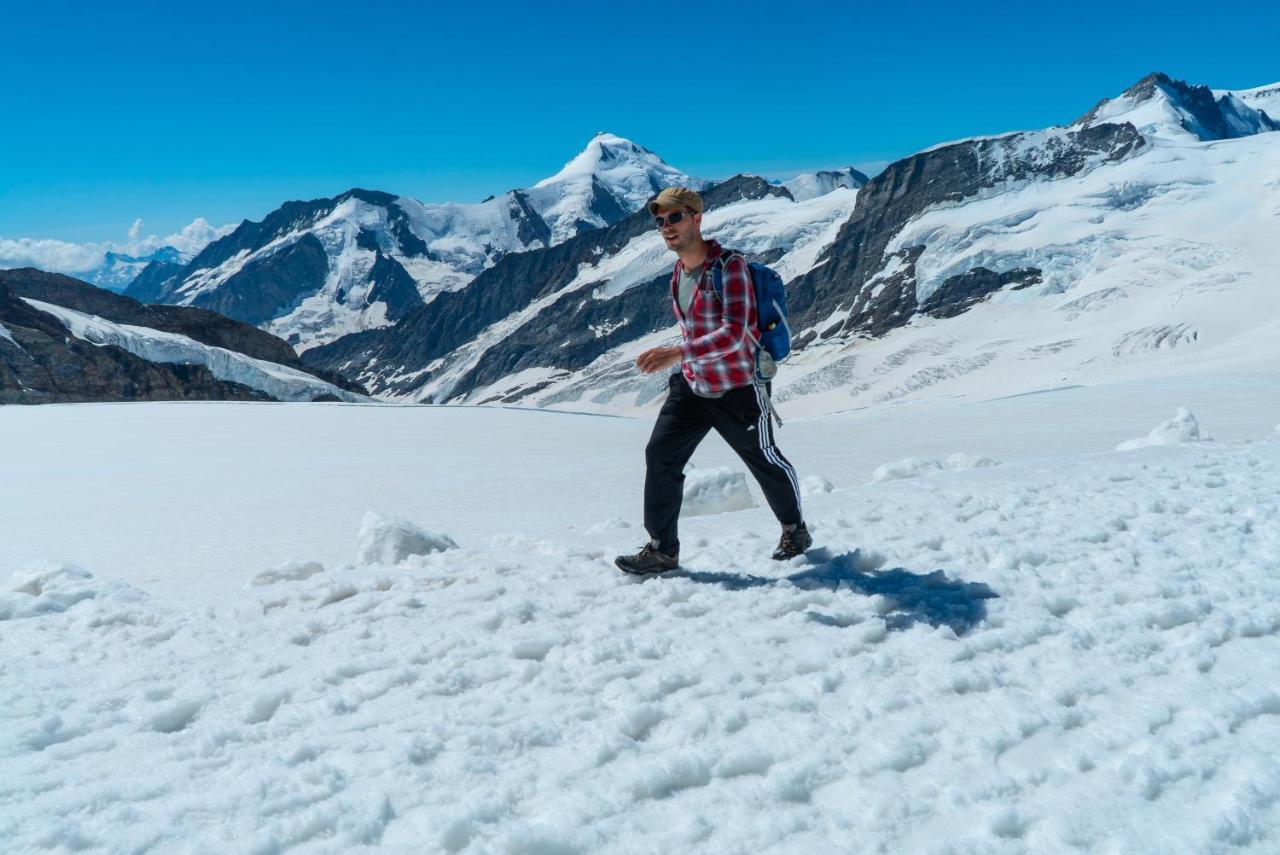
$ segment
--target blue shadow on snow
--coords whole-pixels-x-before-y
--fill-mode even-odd
[[[902,630],[921,623],[933,626],[948,626],[959,636],[976,627],[986,616],[985,601],[1000,596],[986,584],[950,579],[942,569],[923,574],[901,568],[863,570],[858,566],[868,564],[856,550],[829,558],[822,563],[780,579],[745,574],[679,570],[671,572],[667,577],[682,577],[701,583],[718,585],[728,590],[737,591],[774,585],[784,579],[803,589],[828,588],[835,592],[842,585],[867,596],[880,595],[891,603],[891,608],[884,616],[888,630]],[[815,612],[808,612],[809,619],[825,625],[845,627],[861,621],[848,622]],[[826,550],[812,550],[810,555],[821,556]]]

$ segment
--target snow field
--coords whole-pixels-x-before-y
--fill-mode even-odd
[[[637,582],[612,569],[611,557],[640,545],[643,530],[618,519],[544,537],[502,534],[386,564],[323,566],[307,558],[244,575],[240,594],[184,604],[172,598],[106,595],[114,580],[59,576],[100,594],[47,613],[0,623],[6,703],[0,721],[0,837],[19,851],[65,848],[344,852],[362,850],[470,852],[772,852],[1275,851],[1280,799],[1280,693],[1264,675],[1280,653],[1279,504],[1280,440],[1197,443],[967,469],[811,494],[805,501],[818,548],[785,566],[767,559],[777,533],[763,508],[686,520],[681,573]],[[349,534],[351,550],[395,539],[368,526]]]

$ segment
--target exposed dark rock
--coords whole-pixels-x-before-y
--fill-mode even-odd
[[[375,262],[370,273],[371,288],[368,296],[368,303],[381,301],[387,304],[387,319],[394,321],[398,321],[414,308],[422,306],[423,302],[415,282],[400,264],[377,251],[375,258]]]
[[[1018,268],[1001,273],[996,273],[980,265],[960,275],[949,277],[920,307],[920,312],[939,319],[953,317],[963,313],[995,292],[1012,283],[1014,290],[1024,289],[1041,281],[1041,272],[1035,268]]]
[[[511,192],[510,213],[517,226],[517,237],[524,245],[531,245],[536,241],[540,241],[544,247],[551,244],[551,231],[548,225],[532,206],[528,199],[527,194],[517,190]]]
[[[305,297],[323,288],[328,272],[328,258],[320,241],[312,234],[305,234],[295,242],[266,257],[249,262],[236,275],[235,287],[224,287],[201,293],[194,298],[192,305],[210,309],[226,316],[252,324],[263,324],[289,311]]]
[[[166,290],[170,281],[185,269],[185,264],[161,261],[151,261],[127,287],[123,293],[142,303],[155,302]]]

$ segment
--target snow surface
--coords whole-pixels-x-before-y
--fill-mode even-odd
[[[683,520],[682,572],[638,582],[611,567],[612,556],[638,548],[644,446],[651,420],[483,408],[230,404],[72,405],[0,409],[0,473],[23,489],[0,492],[0,578],[20,574],[4,588],[0,665],[0,836],[12,851],[59,848],[169,851],[732,852],[1276,851],[1280,824],[1280,701],[1269,666],[1280,656],[1279,389],[1273,373],[1200,375],[789,419],[778,441],[803,476],[832,486],[805,499],[816,548],[785,566],[767,559],[778,532],[767,506]],[[357,561],[363,516],[372,508],[453,538],[459,546],[384,563]],[[1119,453],[1114,448],[1183,404],[1195,409],[1216,439]],[[875,467],[906,455],[942,461],[954,453],[998,458],[1003,464],[868,484]],[[695,471],[742,467],[714,436],[695,454]]]
[[[119,347],[138,357],[155,362],[205,365],[217,379],[235,382],[266,393],[281,401],[309,401],[321,395],[331,395],[348,402],[367,400],[362,396],[352,393],[298,370],[226,349],[204,344],[186,336],[145,327],[112,322],[94,315],[28,298],[22,298],[30,305],[57,318],[72,336],[96,345],[111,345]]]

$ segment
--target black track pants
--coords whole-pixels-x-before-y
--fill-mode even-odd
[[[671,376],[669,394],[659,414],[646,449],[646,475],[644,497],[645,528],[664,553],[675,555],[679,549],[677,524],[683,495],[684,467],[703,438],[714,428],[742,459],[760,485],[770,506],[780,523],[787,525],[803,522],[798,477],[794,468],[776,447],[770,418],[757,388],[752,386],[730,390],[719,398],[703,398],[693,393],[681,372]]]

